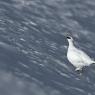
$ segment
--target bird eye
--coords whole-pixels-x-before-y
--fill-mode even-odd
[[[67,36],[67,39],[71,39],[71,37]]]

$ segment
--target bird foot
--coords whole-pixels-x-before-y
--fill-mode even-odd
[[[76,68],[75,71],[82,71],[82,68]]]
[[[75,71],[80,75],[82,75],[83,71],[83,69],[81,68],[76,68]]]

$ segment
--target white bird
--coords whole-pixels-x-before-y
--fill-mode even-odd
[[[90,57],[83,51],[79,49],[74,46],[74,41],[72,37],[68,36],[67,35],[67,39],[69,44],[67,54],[67,58],[72,65],[76,68],[75,71],[80,71],[84,68],[82,67],[88,66],[94,63],[95,63],[95,62],[92,58],[91,60],[91,57]]]

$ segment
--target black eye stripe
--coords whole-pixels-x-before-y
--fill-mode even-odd
[[[67,39],[71,39],[71,37],[67,37]]]

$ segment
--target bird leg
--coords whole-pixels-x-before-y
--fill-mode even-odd
[[[82,71],[82,68],[79,67],[74,70],[76,71]]]
[[[79,67],[74,70],[81,75],[82,75],[83,71],[83,70],[82,66],[80,69]]]

